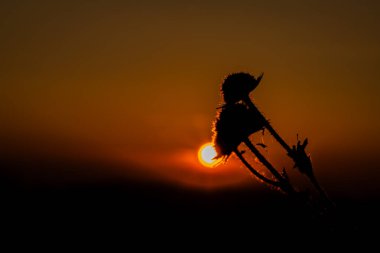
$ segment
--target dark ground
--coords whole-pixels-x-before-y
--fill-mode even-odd
[[[1,224],[2,234],[17,238],[36,236],[43,242],[49,241],[51,237],[67,240],[72,237],[77,237],[81,241],[84,237],[97,238],[116,234],[127,243],[143,238],[146,245],[151,245],[151,238],[166,242],[182,241],[189,246],[205,240],[215,246],[232,241],[239,244],[257,242],[258,238],[284,238],[290,243],[305,238],[313,243],[331,240],[335,241],[341,237],[346,244],[370,236],[378,236],[380,199],[373,194],[367,198],[355,196],[350,197],[332,196],[337,207],[334,211],[324,216],[313,213],[307,208],[297,205],[281,194],[265,187],[250,186],[239,188],[229,188],[222,190],[199,190],[151,181],[121,177],[117,174],[109,176],[104,174],[122,170],[100,162],[88,162],[66,159],[47,159],[43,157],[34,156],[22,159],[20,155],[14,156],[8,155],[1,158],[0,175]]]
[[[87,184],[64,186],[41,186],[25,187],[3,184],[1,193],[2,197],[3,223],[8,224],[8,234],[28,233],[33,234],[39,231],[53,233],[65,231],[68,235],[77,234],[106,234],[118,231],[127,235],[126,239],[139,237],[170,238],[177,237],[193,240],[197,238],[227,238],[241,234],[252,238],[258,235],[264,235],[294,239],[304,235],[310,239],[316,238],[355,237],[373,233],[379,224],[377,216],[380,210],[380,205],[377,200],[369,199],[356,200],[344,199],[335,199],[337,206],[336,211],[326,218],[313,215],[306,209],[291,203],[286,197],[276,192],[269,191],[259,192],[255,188],[228,189],[221,191],[202,191],[146,182],[121,182],[110,184]]]

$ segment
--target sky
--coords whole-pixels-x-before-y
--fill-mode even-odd
[[[380,64],[380,3],[376,1],[148,1],[4,1],[0,2],[0,147],[7,172],[13,178],[28,182],[59,182],[67,180],[131,177],[137,180],[153,180],[199,188],[229,187],[242,184],[257,184],[233,157],[226,165],[210,169],[202,167],[197,160],[197,150],[203,144],[211,140],[211,126],[216,114],[216,109],[222,102],[219,92],[221,82],[230,73],[243,71],[256,75],[265,72],[262,82],[252,95],[256,104],[288,143],[295,144],[297,132],[302,138],[308,137],[316,173],[329,190],[377,193],[380,176],[378,162],[380,134],[379,68]],[[284,155],[274,151],[269,157],[281,165]]]

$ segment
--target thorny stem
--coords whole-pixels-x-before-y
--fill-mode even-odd
[[[292,149],[290,147],[281,137],[271,125],[269,122],[253,103],[249,97],[248,95],[247,97],[243,99],[244,103],[246,103],[251,110],[252,110],[260,115],[265,125],[265,127],[276,140],[286,151],[289,156],[296,162],[292,156],[290,154],[294,153]],[[333,203],[328,197],[326,193],[322,188],[315,177],[313,173],[309,174],[311,175],[307,175],[309,179],[313,185],[325,201],[330,204],[333,205]]]
[[[262,180],[262,181],[267,183],[276,187],[279,187],[279,182],[271,180],[262,175],[251,166],[246,160],[241,153],[236,148],[234,151],[235,153],[242,162],[250,171],[252,173],[258,178]]]
[[[273,166],[259,151],[250,141],[247,137],[244,141],[243,141],[252,152],[260,161],[273,175],[273,176],[277,178],[280,184],[281,189],[285,192],[289,194],[291,194],[295,193],[295,191],[289,182],[284,178],[280,175],[280,174]]]
[[[266,128],[271,134],[280,144],[287,152],[289,154],[293,153],[292,152],[292,150],[290,147],[281,137],[275,130],[271,125],[269,122],[258,109],[253,103],[249,97],[248,95],[247,97],[242,100],[247,104],[250,109],[258,113],[262,118]]]

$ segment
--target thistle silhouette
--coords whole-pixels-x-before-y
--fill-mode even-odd
[[[263,123],[255,120],[255,119],[243,104],[233,104],[229,106],[223,107],[214,125],[214,132],[213,141],[218,154],[216,158],[224,158],[226,161],[233,151],[242,162],[256,177],[269,184],[276,187],[280,187],[280,181],[274,181],[262,175],[249,164],[238,149],[238,146],[243,142],[249,142],[248,136],[263,129]]]
[[[310,156],[306,153],[305,149],[308,144],[308,139],[305,139],[302,144],[298,139],[298,144],[291,147],[285,142],[265,117],[254,104],[250,98],[250,94],[259,84],[263,77],[263,73],[257,78],[249,74],[241,72],[232,74],[227,77],[222,84],[221,89],[222,94],[225,104],[222,106],[214,125],[214,136],[213,141],[218,154],[217,157],[223,157],[227,159],[233,151],[246,167],[257,177],[263,181],[280,189],[284,192],[290,195],[297,193],[290,183],[285,168],[281,175],[273,166],[259,151],[249,140],[250,135],[260,130],[267,129],[277,142],[284,148],[288,155],[294,162],[294,167],[298,169],[301,173],[307,176],[313,185],[322,197],[327,202],[331,203],[326,194],[318,182],[314,175]],[[243,142],[257,158],[268,170],[274,178],[274,180],[268,178],[262,175],[250,165],[244,158],[238,147]]]
[[[283,177],[261,153],[254,146],[249,139],[250,135],[263,129],[264,129],[264,123],[261,119],[255,112],[248,110],[244,104],[237,103],[224,106],[220,112],[214,125],[214,136],[213,141],[218,154],[216,158],[224,157],[226,160],[233,151],[246,167],[257,177],[263,181],[275,187],[280,189],[287,194],[291,194],[295,192],[287,178]],[[275,179],[275,180],[270,179],[262,175],[249,164],[238,149],[238,146],[243,142],[260,161],[269,171]]]
[[[238,102],[239,101],[243,101],[260,119],[264,124],[265,127],[270,133],[289,154],[293,151],[289,146],[274,129],[269,122],[258,109],[253,103],[249,96],[251,91],[253,91],[259,84],[263,76],[263,72],[257,79],[255,77],[247,73],[244,73],[235,73],[228,76],[224,81],[221,88],[224,100],[227,105]]]

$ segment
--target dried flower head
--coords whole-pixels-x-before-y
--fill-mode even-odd
[[[250,135],[264,128],[264,123],[261,117],[254,112],[250,110],[243,104],[239,103],[225,106],[220,111],[214,124],[213,133],[214,131],[213,142],[218,155],[216,158],[224,157],[227,159],[232,152],[237,148],[242,141]]]
[[[301,173],[303,173],[307,175],[312,175],[313,171],[312,166],[310,155],[306,153],[305,149],[308,144],[308,139],[306,138],[302,144],[298,139],[297,145],[293,145],[291,152],[288,154],[295,162],[294,168],[295,167],[297,167]]]
[[[224,100],[226,104],[230,104],[235,103],[239,101],[248,96],[250,92],[256,88],[260,82],[264,74],[261,74],[257,79],[253,76],[247,73],[241,72],[239,73],[235,73],[231,74],[226,78],[222,84],[221,88],[223,95]]]

